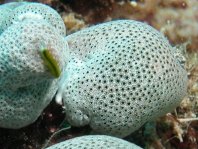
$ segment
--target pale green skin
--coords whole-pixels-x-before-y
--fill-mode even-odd
[[[181,57],[170,44],[163,34],[146,24],[132,20],[117,20],[90,27],[70,35],[65,38],[69,45],[71,51],[70,58],[67,68],[67,73],[62,80],[62,85],[59,90],[59,95],[63,92],[63,100],[66,112],[66,118],[71,125],[79,127],[86,125],[90,125],[95,134],[105,134],[120,137],[125,137],[139,128],[146,122],[154,119],[167,113],[172,111],[181,101],[187,93],[187,73],[183,66]]]
[[[78,137],[64,141],[60,143],[59,143],[45,149],[68,149],[66,148],[75,149],[111,149],[142,149],[142,148],[134,144],[121,139],[109,136],[101,135],[92,135],[88,136],[84,136]]]
[[[26,4],[28,3],[25,2],[11,2],[13,3],[9,3],[1,5],[0,6],[0,35],[3,31],[2,26],[6,25],[5,24],[6,19],[8,18],[13,10],[19,6]]]
[[[45,5],[37,3],[8,3],[0,6],[0,83],[0,127],[17,129],[28,125],[34,122],[40,115],[44,109],[50,102],[53,98],[58,88],[60,75],[61,77],[68,61],[68,44],[64,41],[65,29],[64,24],[57,12],[51,8]],[[41,9],[42,14],[34,13]],[[35,7],[38,9],[31,9],[28,11],[29,8],[33,8]],[[57,22],[52,22],[55,18]],[[50,15],[52,17],[43,17]],[[25,13],[22,11],[26,10]]]
[[[69,66],[67,66],[69,51],[67,42],[74,42],[81,38],[81,43],[84,38],[89,38],[84,31],[68,36],[64,42],[65,30],[64,23],[58,13],[49,7],[41,4],[21,2],[19,3],[11,3],[0,6],[0,42],[0,51],[2,55],[0,63],[0,127],[17,129],[28,125],[34,122],[39,116],[52,99],[56,92],[58,91],[56,98],[59,101],[63,97],[66,110],[66,118],[72,125],[77,126],[91,125],[94,131],[98,133],[114,135],[115,136],[124,137],[140,127],[145,122],[150,119],[153,119],[160,115],[164,114],[178,105],[180,99],[167,103],[166,108],[162,105],[157,108],[161,109],[158,115],[158,111],[152,111],[152,105],[147,104],[147,111],[138,111],[138,107],[130,116],[132,123],[123,124],[123,114],[116,124],[116,116],[108,115],[108,111],[100,114],[104,115],[107,113],[107,117],[110,117],[110,121],[115,121],[115,123],[105,126],[106,122],[98,115],[101,111],[94,111],[98,105],[97,100],[95,105],[91,106],[87,106],[91,101],[88,94],[73,97],[65,89],[69,83],[75,84],[76,71],[82,72],[81,76],[84,72],[83,68],[87,71],[92,64],[91,63],[97,56],[105,59],[101,53],[107,51],[103,46],[105,42],[102,38],[97,40],[95,44],[99,49],[87,46],[91,40],[86,45],[82,46],[76,52],[75,45],[71,45],[71,54]],[[105,148],[114,149],[141,149],[140,147],[128,142],[117,138],[106,136],[84,136],[65,141],[61,143],[52,146],[46,149],[63,149],[70,147],[73,149],[80,149],[85,147],[88,149],[101,149]],[[20,39],[26,39],[25,30],[20,31],[20,25],[22,24],[28,28],[31,24],[35,22],[46,27],[51,28],[51,33],[47,32],[41,40],[39,35],[34,41],[29,40],[27,41],[20,41]],[[175,60],[176,68],[180,71],[179,77],[183,77],[181,88],[184,93],[178,94],[178,98],[182,98],[186,93],[186,87],[187,77],[186,72],[179,63]],[[106,27],[111,29],[112,24],[116,26],[116,22],[104,24],[89,29],[94,32],[95,30],[101,32],[100,27]],[[173,54],[174,58],[183,63],[183,57],[179,54]],[[54,39],[58,39],[59,43],[54,44],[53,39],[49,39],[48,35],[55,35]],[[20,42],[21,46],[12,47],[8,44],[14,42]],[[120,21],[122,25],[126,22],[130,24],[139,24],[134,21]],[[143,112],[146,116],[135,118]],[[101,94],[97,89],[98,93],[89,93],[96,96]],[[92,50],[88,52],[82,51],[87,48]],[[164,42],[168,42],[160,35]],[[84,78],[90,78],[84,74]],[[101,97],[103,103],[107,103]],[[143,24],[139,25],[148,28]],[[16,52],[23,52],[21,55]],[[3,42],[5,38],[8,42]],[[77,82],[76,86],[81,86]],[[29,33],[35,35],[32,31]],[[77,60],[81,65],[76,63]],[[76,91],[81,90],[79,87]],[[17,51],[12,50],[17,48]],[[43,13],[37,13],[41,11]],[[8,32],[12,30],[14,32]],[[173,48],[168,45],[171,49]],[[28,49],[26,44],[28,44]],[[105,51],[100,51],[102,49]],[[24,62],[24,57],[26,58]]]
[[[51,33],[47,34],[41,38],[40,34],[37,40],[25,42],[19,40],[20,35],[15,38],[13,34],[11,39],[7,39],[11,43],[14,41],[21,42],[21,47],[19,46],[18,51],[24,48],[27,50],[27,42],[32,47],[30,51],[25,51],[23,56],[30,58],[23,62],[23,57],[19,56],[8,43],[7,45],[0,42],[1,52],[6,50],[13,53],[5,56],[5,60],[0,63],[2,68],[0,83],[0,90],[6,94],[2,94],[0,106],[6,101],[11,99],[5,99],[8,97],[6,89],[16,94],[14,97],[20,98],[20,94],[19,90],[28,88],[37,85],[42,94],[37,101],[43,102],[41,98],[49,98],[42,107],[39,107],[36,116],[21,125],[18,123],[15,127],[12,122],[11,116],[7,115],[6,118],[9,124],[7,125],[0,122],[0,127],[17,128],[22,127],[34,122],[44,108],[51,100],[57,90],[58,92],[56,98],[59,102],[63,95],[66,112],[66,118],[73,126],[79,126],[90,125],[94,131],[101,133],[124,137],[138,128],[149,119],[152,119],[164,114],[176,107],[186,93],[186,89],[187,75],[180,63],[183,60],[176,60],[181,57],[174,54],[173,48],[163,36],[155,30],[147,25],[136,21],[129,21],[125,20],[106,23],[78,32],[67,37],[64,42],[63,38],[65,35],[65,29],[64,24],[57,12],[45,5],[33,3],[11,3],[0,7],[0,38],[2,41],[14,32],[16,35],[20,34],[18,30],[9,33],[9,30],[14,30],[13,26],[20,30],[19,26],[25,22],[31,21],[51,27]],[[91,77],[95,75],[90,67],[103,69],[103,65],[95,62],[96,59],[108,61],[104,55],[109,56],[113,59],[118,56],[110,52],[117,45],[111,41],[116,33],[124,28],[126,30],[120,33],[120,37],[125,37],[126,39],[122,41],[122,39],[116,40],[118,44],[125,42],[124,45],[131,46],[131,42],[126,42],[130,36],[132,41],[140,41],[141,36],[134,39],[128,33],[127,29],[135,30],[137,26],[143,29],[148,30],[148,34],[152,32],[156,42],[160,38],[159,43],[155,43],[157,47],[162,43],[163,47],[161,51],[170,63],[171,61],[174,65],[174,69],[178,71],[178,74],[172,74],[177,78],[181,78],[181,82],[175,81],[181,86],[175,89],[177,93],[174,98],[170,97],[171,100],[167,102],[165,107],[161,102],[165,102],[169,95],[164,93],[158,102],[158,97],[152,99],[154,105],[150,105],[148,101],[138,103],[139,105],[134,107],[135,111],[128,115],[119,115],[119,119],[112,115],[113,112],[117,117],[116,112],[120,110],[119,105],[117,110],[107,109],[105,113],[101,110],[107,101],[103,100],[103,96],[108,96],[110,92],[102,92],[93,87],[94,92],[83,92],[85,87],[76,81],[78,78],[91,80],[89,76],[85,75],[87,71],[91,72]],[[161,85],[155,78],[149,83],[146,79],[142,81],[141,88],[145,85],[159,85],[158,89],[164,91],[170,84]],[[45,90],[40,85],[46,86],[45,83],[54,84],[49,86],[54,91],[47,90],[49,94],[45,96]],[[54,40],[48,40],[48,35],[56,35],[60,42],[54,44]],[[67,61],[69,53],[67,42],[69,42],[71,51],[70,61],[67,68]],[[22,110],[14,108],[15,106],[6,102],[9,106],[9,111]],[[158,70],[157,66],[161,67],[162,62],[150,63]],[[100,35],[101,38],[95,35],[102,32],[103,28],[107,29],[105,33]],[[159,77],[165,69],[159,69],[156,76]],[[108,85],[113,88],[119,86],[118,89],[122,87],[115,83]],[[172,68],[170,64],[164,64],[167,70]],[[134,66],[136,61],[135,55],[131,54],[133,61]],[[145,59],[141,59],[144,67],[146,64]],[[175,92],[169,88],[170,96]],[[137,103],[139,99],[134,96],[134,102]],[[108,71],[104,70],[112,76],[114,74],[107,69]],[[18,66],[18,59],[24,63]],[[145,109],[139,112],[142,104]],[[87,86],[92,86],[94,83],[87,83]],[[106,36],[111,29],[111,36]],[[167,77],[163,75],[162,80],[166,79],[168,81]],[[142,111],[146,115],[142,118],[141,116]],[[139,45],[144,47],[145,41]],[[147,54],[152,58],[151,51]],[[91,31],[93,37],[88,37]],[[61,54],[61,48],[66,49]],[[96,97],[101,100],[99,104],[99,100],[95,100]],[[116,106],[121,104],[119,100]],[[128,110],[126,104],[124,110]],[[130,117],[130,122],[123,122],[128,120]],[[22,29],[22,34],[26,31]],[[122,50],[126,50],[123,45]],[[136,79],[131,76],[131,80]],[[157,96],[162,93],[157,92]],[[115,63],[111,62],[113,67]],[[20,104],[22,104],[23,98],[21,100]],[[22,108],[27,106],[23,104]],[[98,112],[94,109],[100,109]],[[117,68],[122,66],[116,65]],[[95,77],[93,80],[98,81]],[[71,88],[74,87],[76,92]],[[115,49],[119,52],[119,48]],[[159,58],[163,61],[163,57]],[[28,96],[32,97],[28,92]],[[94,100],[89,97],[91,95]],[[107,106],[111,107],[111,103]],[[116,32],[115,28],[119,29]],[[138,74],[134,73],[135,77]],[[70,88],[67,91],[66,87]],[[25,96],[24,91],[22,96]],[[152,53],[156,56],[155,52]],[[101,73],[96,71],[97,74]],[[106,118],[104,115],[107,113]],[[129,50],[127,54],[131,52]],[[124,96],[123,100],[126,100]],[[7,64],[12,63],[12,65]],[[116,94],[117,92],[112,92]]]
[[[26,2],[11,2],[13,3],[8,3],[0,6],[0,10],[1,10],[0,14],[0,18],[5,18],[7,19],[0,20],[0,34],[8,27],[12,25],[12,24],[19,23],[25,20],[26,19],[44,20],[46,21],[53,26],[60,35],[65,36],[66,34],[66,29],[63,21],[60,15],[55,10],[48,6],[43,4],[38,3]]]

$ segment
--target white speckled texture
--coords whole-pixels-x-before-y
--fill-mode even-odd
[[[7,17],[4,23],[0,26],[1,31],[0,33],[6,29],[8,27],[13,24],[19,23],[27,19],[36,20],[44,20],[46,21],[54,27],[59,34],[64,36],[66,33],[66,29],[63,21],[59,14],[55,10],[48,6],[40,3],[31,3],[25,2],[27,3],[17,3],[19,5],[16,5],[16,3],[13,3],[4,4],[3,7],[9,9],[10,11],[9,15],[5,16]],[[1,6],[0,9],[1,11]],[[12,8],[13,7],[15,8]]]
[[[47,148],[48,149],[142,149],[142,148],[134,144],[118,138],[108,136],[100,135],[92,135],[88,136],[84,136],[75,138],[59,143]]]
[[[69,52],[68,45],[64,40],[64,36],[60,35],[66,31],[62,28],[62,33],[58,32],[56,27],[51,23],[45,19],[38,20],[30,17],[21,21],[17,23],[10,23],[8,27],[0,33],[0,127],[11,128],[20,128],[28,125],[34,122],[39,116],[44,109],[49,103],[52,99],[58,89],[59,79],[55,78],[50,71],[41,55],[43,49],[48,51],[56,62],[62,73],[66,67],[68,60],[68,56]],[[17,7],[13,11],[22,6],[28,6],[29,9],[30,4],[25,4]],[[56,16],[51,14],[47,14],[53,17],[54,20]],[[40,4],[32,4],[39,6],[43,6]],[[46,11],[42,10],[42,14]],[[56,19],[59,20],[60,16]],[[48,10],[52,8],[49,7]],[[39,15],[39,11],[37,14]]]
[[[146,122],[173,110],[180,102],[187,92],[187,73],[177,59],[175,58],[174,49],[169,43],[167,39],[158,31],[146,24],[136,21],[120,20],[101,24],[93,27],[88,28],[73,34],[69,35],[66,39],[71,50],[70,60],[67,69],[67,76],[64,81],[63,96],[66,112],[66,117],[70,124],[76,126],[90,125],[94,132],[122,137],[126,136],[136,130]]]

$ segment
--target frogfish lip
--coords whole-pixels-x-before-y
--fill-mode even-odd
[[[58,78],[61,74],[61,70],[60,65],[58,60],[59,59],[55,57],[52,53],[50,49],[46,48],[45,48],[41,50],[40,53],[41,57],[43,60],[44,64],[48,69],[51,74],[56,78]]]

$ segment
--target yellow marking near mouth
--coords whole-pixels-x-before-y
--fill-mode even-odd
[[[43,49],[41,52],[41,57],[43,58],[44,62],[44,63],[48,68],[52,75],[57,78],[60,76],[61,72],[60,68],[56,59],[54,59],[54,58],[50,52],[49,49]]]

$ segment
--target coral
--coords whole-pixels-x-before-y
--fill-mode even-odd
[[[58,78],[64,70],[66,66],[68,58],[68,46],[62,35],[65,31],[65,27],[62,31],[58,31],[59,27],[59,24],[65,24],[56,22],[57,24],[51,22],[49,18],[45,19],[32,17],[30,8],[29,11],[24,10],[28,17],[17,22],[13,21],[5,28],[1,30],[3,31],[0,35],[0,109],[0,126],[7,128],[20,128],[34,122],[49,103],[57,91],[59,80]],[[31,3],[27,3],[16,8],[8,15],[13,16],[13,12],[17,16],[16,10],[21,7],[25,8],[25,6],[30,7]],[[46,7],[41,4],[31,4],[34,5],[41,6],[37,8]],[[56,19],[56,15],[55,16],[48,14],[52,17],[52,21]],[[11,20],[8,16],[7,20]],[[20,11],[19,14],[23,14]],[[60,16],[56,20],[59,20]]]
[[[100,135],[91,135],[89,136],[84,136],[75,138],[59,143],[47,148],[48,149],[64,149],[68,148],[73,149],[85,149],[83,148],[90,149],[101,149],[105,148],[114,149],[142,149],[136,145],[123,140],[118,138],[108,136]]]
[[[66,25],[69,32],[66,33],[69,34],[79,30],[79,29],[84,28],[86,27],[85,22],[81,19],[80,19],[73,14],[75,13],[71,13],[63,15],[63,19],[65,24]]]
[[[152,21],[152,25],[158,29],[160,29],[169,39],[172,43],[176,44],[191,40],[192,42],[190,45],[190,51],[198,51],[198,43],[197,45],[198,39],[198,17],[197,13],[198,9],[198,1],[194,0],[189,1],[187,0],[183,0],[179,1],[175,0],[169,2],[164,0],[159,4],[161,4],[155,13],[155,15]],[[165,5],[166,7],[164,8],[161,6]],[[174,10],[173,7],[177,7]]]
[[[94,132],[113,135],[123,137],[128,135],[146,122],[164,114],[172,110],[178,105],[186,93],[187,87],[187,74],[180,62],[177,52],[174,47],[172,47],[164,36],[156,30],[149,26],[143,23],[135,21],[120,20],[102,24],[78,32],[65,37],[71,50],[66,76],[62,81],[63,85],[58,92],[63,92],[63,99],[66,111],[66,118],[72,125],[77,126],[90,125]]]
[[[108,20],[121,19],[119,18],[131,19],[135,20],[144,21],[148,23],[152,26],[163,32],[168,37],[170,42],[175,44],[179,44],[192,39],[192,43],[187,50],[191,51],[197,51],[198,47],[197,41],[198,37],[197,38],[198,33],[197,26],[198,18],[197,14],[198,2],[197,0],[155,0],[157,1],[149,0],[140,0],[136,1],[124,0],[113,0],[109,1],[101,0],[96,0],[89,2],[85,1],[78,2],[73,0],[65,2],[66,6],[73,10],[69,13],[81,14],[83,19],[87,23],[100,23]],[[68,11],[67,7],[64,11]],[[45,2],[45,0],[42,1]]]
[[[114,0],[91,0],[93,1],[82,0],[78,1],[74,0],[62,0],[63,3],[67,4],[75,11],[86,16],[85,20],[88,22],[100,22],[102,20],[106,19],[108,17],[109,13],[111,13],[113,8]]]

